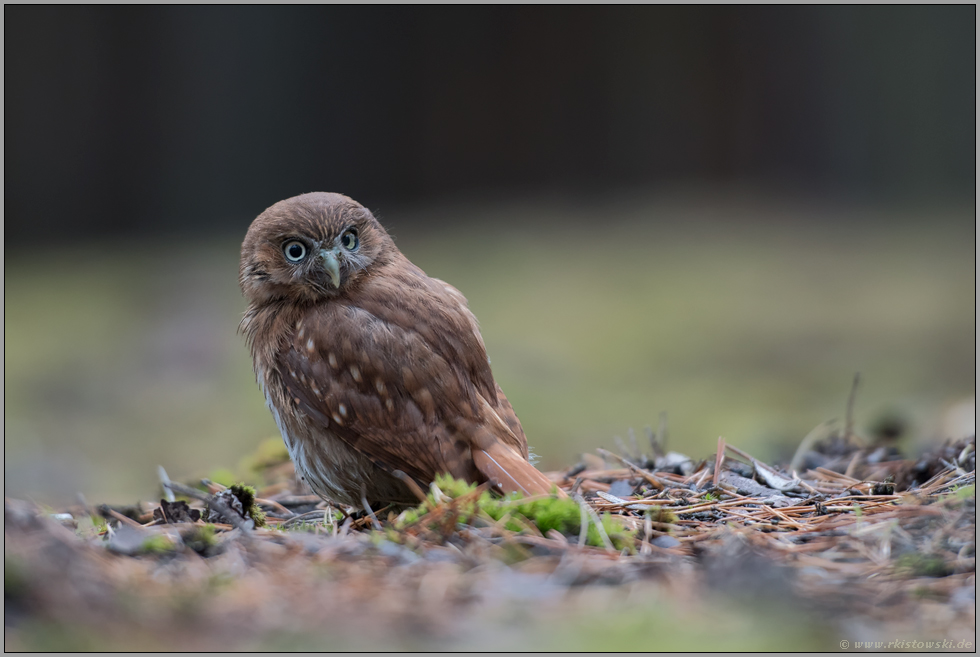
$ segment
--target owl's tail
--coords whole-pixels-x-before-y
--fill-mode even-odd
[[[553,482],[531,465],[513,449],[496,440],[485,449],[473,449],[472,456],[476,468],[499,490],[504,493],[519,492],[526,496],[539,495],[548,495],[555,491],[559,497],[567,497],[565,493]]]

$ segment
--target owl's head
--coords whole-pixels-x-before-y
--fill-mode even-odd
[[[314,192],[280,201],[266,210],[253,221],[242,245],[239,282],[245,296],[251,303],[263,303],[283,299],[304,302],[313,302],[337,296],[352,288],[372,267],[387,261],[397,252],[389,235],[368,210],[355,201],[341,194]]]

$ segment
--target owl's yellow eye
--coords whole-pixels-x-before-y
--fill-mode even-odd
[[[348,230],[341,237],[341,244],[346,250],[353,251],[358,247],[359,242],[356,231]]]
[[[283,251],[285,256],[290,262],[297,263],[302,261],[306,257],[307,249],[303,243],[297,240],[291,240],[283,244]]]

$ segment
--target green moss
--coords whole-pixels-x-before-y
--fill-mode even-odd
[[[229,486],[233,495],[239,500],[246,511],[255,504],[256,491],[254,487],[240,482]]]
[[[602,527],[616,550],[621,551],[625,549],[631,554],[635,552],[635,530],[630,530],[615,516],[606,513],[601,516]],[[587,543],[591,545],[602,545],[601,540],[595,527],[591,526],[589,531],[589,535]]]
[[[249,510],[248,513],[254,522],[256,527],[265,527],[267,523],[266,522],[266,515],[257,505],[253,505]]]
[[[256,527],[262,527],[266,525],[266,518],[265,514],[258,506],[255,502],[256,494],[255,488],[249,485],[240,482],[229,487],[232,493],[241,503],[246,513],[254,522]]]
[[[668,509],[663,505],[656,505],[651,507],[644,513],[652,520],[650,521],[666,524],[672,524],[676,523],[678,519],[675,513]]]
[[[912,591],[912,596],[917,599],[926,599],[933,596],[932,591],[928,587],[922,586],[915,586]]]
[[[957,488],[953,491],[958,499],[963,500],[967,500],[976,497],[975,488],[975,484],[970,484],[972,485],[961,487],[963,488]]]
[[[936,577],[943,577],[953,572],[942,556],[935,554],[908,553],[899,557],[895,563],[896,571],[905,576]]]
[[[406,510],[396,519],[396,523],[399,527],[403,527],[411,525],[417,522],[419,519],[426,511],[423,510],[424,507],[419,507]]]
[[[532,522],[543,534],[553,529],[564,534],[577,533],[581,526],[581,509],[577,502],[568,498],[553,498],[524,501],[517,495],[510,495],[502,499],[493,501],[482,508],[495,520],[499,521],[506,515],[518,515]],[[519,521],[512,519],[507,521],[505,528],[519,532],[522,527]]]
[[[441,474],[436,477],[434,482],[441,492],[451,498],[455,499],[471,493],[476,489],[477,485],[463,480],[454,479],[451,475],[445,474]],[[430,491],[430,500],[434,493]]]
[[[183,541],[189,548],[202,555],[207,556],[213,553],[218,544],[215,527],[209,523],[202,526],[196,525],[189,530],[182,534]]]
[[[440,475],[436,479],[425,502],[416,508],[407,510],[400,515],[396,523],[400,529],[414,524],[441,504],[441,496],[450,497],[456,514],[456,523],[468,524],[481,515],[487,516],[495,522],[503,522],[503,527],[509,531],[522,532],[532,525],[543,534],[553,530],[572,538],[577,537],[581,529],[582,513],[580,506],[574,499],[553,497],[525,500],[518,494],[512,493],[500,498],[485,490],[477,497],[473,496],[477,485],[454,479],[448,475]],[[628,530],[608,513],[601,518],[602,526],[616,549],[632,549],[634,544],[634,532]],[[586,544],[597,546],[605,545],[598,530],[590,520]]]
[[[140,551],[143,554],[154,554],[159,555],[173,552],[175,547],[173,542],[170,538],[163,534],[155,534],[146,538],[141,544]]]

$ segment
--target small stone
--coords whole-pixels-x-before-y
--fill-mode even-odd
[[[680,545],[680,541],[673,537],[668,535],[664,535],[658,537],[651,542],[654,546],[665,549],[675,548]]]
[[[125,555],[136,555],[141,551],[144,540],[150,535],[148,532],[139,530],[125,524],[120,524],[118,528],[114,531],[107,547],[110,551]]]
[[[631,497],[634,493],[634,488],[627,480],[617,480],[611,484],[608,494],[617,497],[622,498]]]

